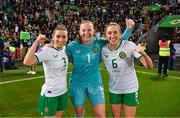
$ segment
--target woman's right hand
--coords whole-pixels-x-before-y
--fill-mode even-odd
[[[39,34],[39,35],[35,41],[34,43],[35,43],[39,44],[44,42],[46,40],[46,36],[41,34]]]

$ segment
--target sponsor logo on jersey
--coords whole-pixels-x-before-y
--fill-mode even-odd
[[[98,52],[98,48],[96,47],[94,47],[93,50],[94,53],[97,53]]]
[[[59,56],[57,55],[53,55],[53,57],[57,58]]]
[[[108,58],[108,54],[103,53],[104,57],[107,58]]]
[[[126,57],[126,53],[124,52],[120,52],[119,55],[120,58],[123,59]]]
[[[120,70],[113,70],[113,72],[118,73],[116,72],[120,73]]]
[[[74,51],[77,53],[80,53],[80,49]]]

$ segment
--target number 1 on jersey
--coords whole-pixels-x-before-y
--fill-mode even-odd
[[[87,54],[88,62],[89,64],[90,62],[90,54]]]

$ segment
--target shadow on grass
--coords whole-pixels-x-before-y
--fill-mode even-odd
[[[153,81],[165,81],[169,78],[168,77],[164,77],[157,75],[156,75],[149,78]]]

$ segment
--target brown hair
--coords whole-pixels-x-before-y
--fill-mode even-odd
[[[110,22],[109,24],[105,26],[104,33],[106,33],[108,27],[111,26],[116,26],[119,30],[121,33],[121,28],[119,24],[118,26],[118,24],[114,22]]]
[[[65,31],[68,33],[67,28],[66,29],[65,25],[60,24],[62,25],[57,25],[53,31],[52,36],[54,35],[56,30],[60,30]],[[51,44],[55,43],[53,42],[55,41],[51,40]]]
[[[94,25],[92,21],[88,20],[82,20],[80,24],[80,26],[83,24],[88,23],[92,24],[92,25],[94,29]]]
[[[53,30],[53,34],[54,34],[56,30],[62,30],[67,31],[67,27],[66,29],[65,25],[60,24],[62,25],[57,25],[55,29]]]

